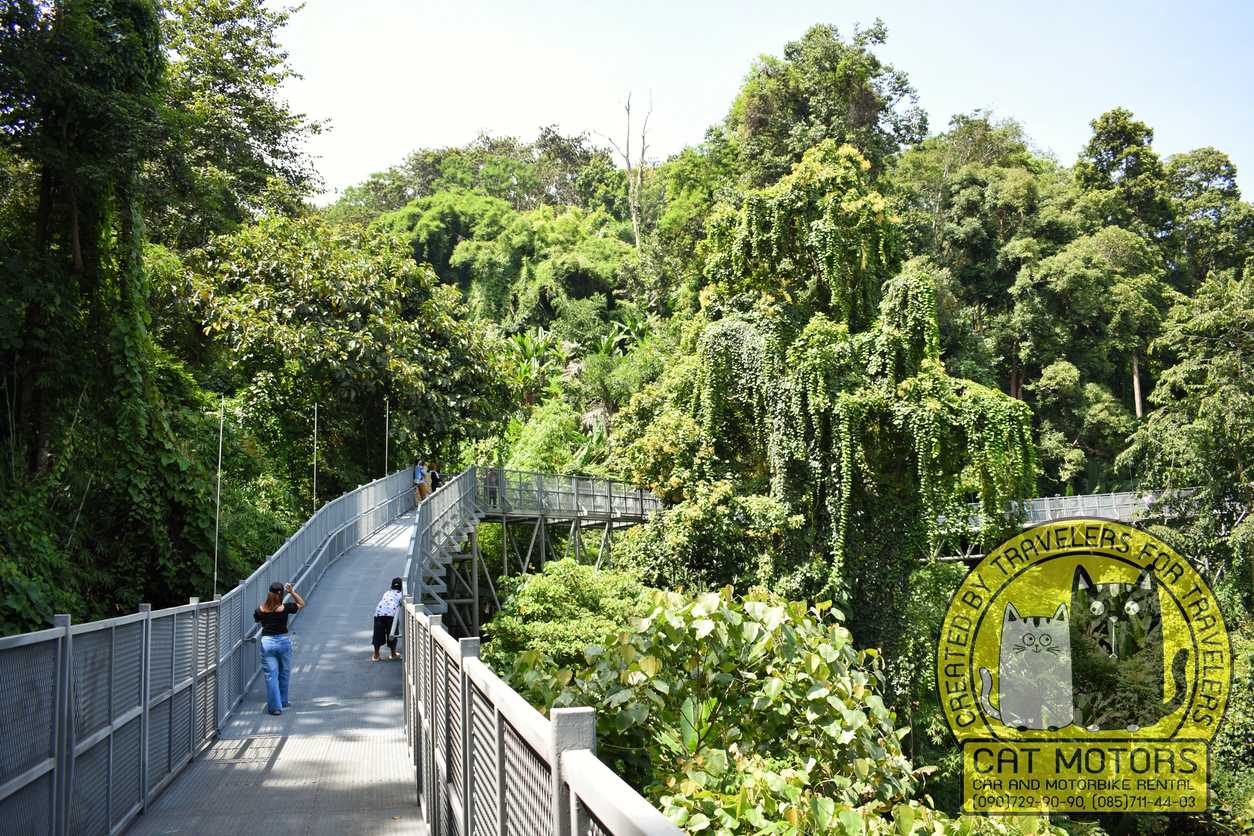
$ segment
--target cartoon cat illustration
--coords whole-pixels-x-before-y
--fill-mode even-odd
[[[1079,565],[1073,575],[1070,632],[1075,722],[1089,730],[1124,729],[1132,731],[1149,726],[1178,709],[1187,696],[1188,687],[1185,678],[1187,651],[1181,647],[1172,657],[1171,672],[1174,692],[1170,700],[1164,701],[1164,658],[1161,609],[1157,584],[1151,569],[1146,568],[1134,583],[1095,583],[1084,567]]]
[[[1060,604],[1052,616],[1021,616],[1012,603],[1007,603],[1004,611],[999,658],[998,681],[998,707],[994,708],[989,699],[992,689],[991,671],[981,667],[982,691],[981,704],[985,713],[1018,730],[1055,730],[1073,722],[1070,633],[1067,604]]]

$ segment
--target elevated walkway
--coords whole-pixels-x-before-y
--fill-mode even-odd
[[[0,639],[0,832],[29,834],[352,834],[356,833],[677,836],[679,830],[596,757],[595,713],[592,708],[555,709],[545,718],[478,660],[478,628],[499,604],[476,534],[481,521],[500,524],[503,573],[525,572],[554,557],[607,560],[616,530],[643,522],[662,509],[649,492],[609,480],[471,467],[414,508],[410,471],[398,471],[326,503],[254,573],[220,598],[79,625],[59,615],[53,628]],[[272,581],[292,581],[309,604],[293,621],[292,706],[277,718],[266,713],[251,614]],[[1148,497],[1113,495],[1026,500],[1019,516],[1028,524],[1084,513],[1129,520],[1144,516]],[[374,605],[396,576],[405,578],[404,662],[369,661]]]
[[[177,833],[234,836],[249,834],[426,834],[416,800],[413,766],[405,738],[401,662],[369,660],[374,607],[392,578],[403,573],[414,524],[412,512],[381,529],[361,545],[350,550],[328,568],[303,615],[292,623],[293,667],[290,691],[291,707],[280,716],[270,716],[265,709],[265,682],[259,676],[214,743],[189,765],[127,833],[142,836]]]

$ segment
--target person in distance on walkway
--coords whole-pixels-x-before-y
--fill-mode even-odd
[[[271,715],[280,715],[283,708],[289,707],[288,694],[292,654],[292,647],[287,625],[289,617],[299,611],[306,603],[291,583],[283,584],[276,582],[271,584],[266,600],[254,611],[254,620],[261,625],[261,660],[266,683],[267,699],[267,709]],[[290,594],[293,601],[284,603],[284,594]]]
[[[400,657],[396,650],[397,638],[390,635],[395,618],[398,613],[403,597],[403,585],[402,578],[397,577],[392,580],[390,589],[385,592],[378,604],[375,611],[372,642],[373,648],[372,661],[380,661],[380,648],[386,642],[390,651],[390,658],[395,659]]]
[[[420,504],[427,494],[426,470],[423,462],[417,462],[414,467],[413,478],[415,497],[415,505]]]

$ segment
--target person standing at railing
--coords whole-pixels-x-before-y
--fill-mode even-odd
[[[288,629],[288,619],[306,605],[304,600],[291,583],[283,584],[276,582],[270,585],[267,599],[254,611],[254,621],[261,625],[261,660],[266,683],[267,709],[271,715],[281,715],[283,708],[289,707],[288,694],[292,654],[292,647]],[[293,601],[284,603],[284,594],[290,594]]]
[[[375,610],[372,641],[373,649],[372,661],[380,661],[380,648],[386,642],[390,651],[390,658],[395,659],[399,658],[396,648],[397,638],[391,635],[394,620],[398,613],[403,597],[403,578],[397,577],[392,580],[390,589],[384,593]]]

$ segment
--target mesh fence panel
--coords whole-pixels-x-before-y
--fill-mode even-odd
[[[0,748],[0,785],[54,755],[54,720],[58,675],[57,667],[59,638],[0,651],[0,723],[4,743]]]
[[[509,724],[504,726],[504,743],[505,773],[510,778],[506,781],[505,832],[511,836],[536,836],[552,833],[550,781],[550,770],[548,765],[522,738]]]
[[[434,734],[435,747],[439,755],[446,758],[448,754],[447,731],[447,697],[445,687],[445,654],[437,649],[434,653],[434,672],[432,686],[434,698],[431,722]]]
[[[209,668],[216,664],[219,640],[220,622],[220,616],[219,607],[215,606],[200,611],[200,631],[198,635],[198,658],[201,672],[205,672]]]
[[[75,635],[72,640],[72,650],[74,677],[75,730],[78,740],[86,737],[107,725],[110,719],[110,673],[112,649],[111,630],[106,629]]]
[[[171,615],[159,618],[153,617],[150,621],[150,657],[149,700],[173,688],[173,673],[174,621]]]
[[[435,834],[441,834],[452,833],[451,817],[448,811],[446,790],[437,787],[435,794],[435,803],[432,810],[433,816],[433,826],[431,832]]]
[[[473,793],[470,813],[474,836],[497,836],[499,823],[497,819],[497,762],[494,711],[487,697],[475,685],[470,686],[470,751]]]
[[[450,773],[449,780],[454,796],[459,799],[464,798],[464,788],[462,771],[464,758],[461,722],[461,692],[460,669],[453,659],[445,658],[445,666],[447,686],[448,745],[450,752]]]
[[[188,688],[176,693],[171,700],[172,719],[171,724],[171,758],[172,764],[177,764],[181,759],[191,754],[191,731],[192,719],[191,715],[192,697],[192,690]]]
[[[111,783],[112,813],[112,825],[116,826],[128,812],[141,801],[141,771],[140,764],[141,742],[141,720],[137,717],[113,733],[113,769]]]
[[[3,823],[5,831],[16,834],[52,834],[51,818],[53,777],[49,772],[0,801],[0,819]]]
[[[209,673],[196,685],[196,706],[195,711],[196,723],[195,740],[198,745],[210,739],[216,728],[217,704],[217,680],[216,673]]]
[[[594,815],[579,800],[578,804],[581,811],[586,817],[586,825],[577,836],[613,836],[612,832]]]
[[[193,675],[195,663],[195,652],[197,636],[196,614],[192,612],[177,613],[175,634],[176,638],[174,657],[174,682],[176,686],[182,683]]]
[[[147,791],[151,792],[170,772],[170,701],[166,700],[149,709],[148,771],[148,784]]]
[[[141,704],[143,639],[143,622],[133,622],[115,628],[113,632],[113,678],[112,713],[114,720],[125,712]]]
[[[73,776],[74,782],[72,817],[70,832],[78,836],[93,836],[97,834],[108,834],[110,829],[108,809],[109,779],[108,775],[110,739],[107,737],[76,758]]]

